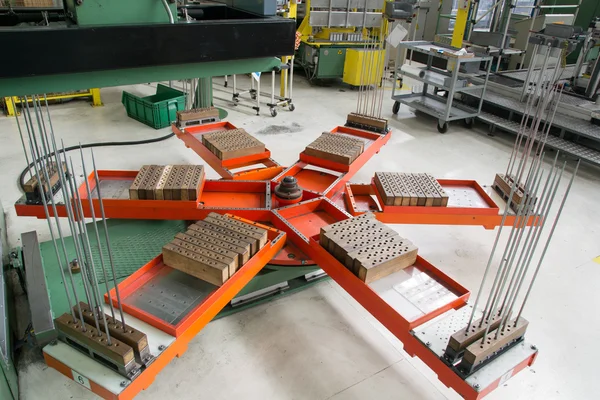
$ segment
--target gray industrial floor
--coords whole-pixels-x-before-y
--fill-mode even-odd
[[[401,343],[334,282],[323,282],[305,291],[210,323],[190,344],[188,352],[168,365],[139,399],[376,399],[458,398],[457,394],[441,385],[423,363],[404,354]],[[488,397],[492,399],[573,399],[598,398],[597,388],[600,324],[598,285],[600,278],[600,255],[599,170],[583,166],[574,186],[525,316],[531,323],[526,337],[541,349],[534,367],[516,375]],[[403,107],[397,117],[391,114],[392,102],[386,92],[383,112],[394,132],[390,141],[352,180],[367,183],[376,171],[430,172],[439,178],[477,179],[482,185],[491,183],[496,172],[504,171],[512,146],[510,136],[487,137],[483,127],[470,132],[459,123],[452,124],[444,136],[436,131],[436,122]],[[276,118],[269,117],[266,106],[261,117],[246,109],[230,112],[229,120],[267,144],[276,160],[287,166],[296,160],[299,152],[323,131],[344,123],[346,114],[354,110],[357,93],[342,86],[310,87],[302,77],[297,77],[294,93],[295,112],[281,110]],[[394,226],[417,245],[421,256],[476,293],[496,232],[477,227],[427,226]],[[157,131],[127,117],[120,101],[122,88],[102,89],[105,106],[96,109],[81,101],[51,107],[55,132],[68,145],[89,142],[151,138],[168,133],[168,129]],[[34,229],[47,233],[45,221],[15,217],[13,204],[20,195],[16,179],[25,163],[14,119],[0,117],[0,197],[7,216],[10,243],[18,246],[20,233]],[[197,163],[202,161],[174,137],[161,143],[131,147],[98,148],[95,152],[99,169],[137,169],[143,164]],[[39,362],[23,367],[20,377],[22,399],[90,399],[96,396]],[[144,85],[126,89],[148,95],[153,89]],[[72,160],[79,169],[78,156]],[[213,170],[207,176],[217,178]]]

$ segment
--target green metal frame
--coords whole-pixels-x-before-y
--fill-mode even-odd
[[[169,23],[168,15],[161,1],[155,0],[136,0],[132,1],[114,0],[90,1],[84,1],[77,4],[75,0],[66,0],[65,2],[68,10],[80,26],[99,25],[134,24],[155,23]],[[175,2],[168,4],[175,19],[177,18],[177,4]]]

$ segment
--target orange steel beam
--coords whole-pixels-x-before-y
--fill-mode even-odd
[[[461,296],[459,301],[455,301],[443,308],[435,311],[423,318],[413,321],[408,321],[393,308],[366,284],[359,279],[324,249],[314,237],[306,237],[300,234],[293,224],[274,210],[273,214],[277,217],[273,222],[277,228],[287,232],[290,240],[313,260],[333,279],[383,325],[403,343],[403,349],[412,357],[417,357],[436,373],[440,381],[448,387],[453,389],[466,399],[471,400],[481,399],[495,389],[501,384],[501,376],[487,387],[475,389],[459,376],[434,353],[412,335],[411,329],[426,321],[431,319],[454,307],[458,308],[466,303],[468,294]],[[449,285],[455,290],[465,289],[441,272],[419,257],[419,262],[423,262],[434,268],[438,277]],[[537,351],[514,366],[512,375],[533,364],[537,355]]]
[[[441,271],[420,257],[416,265],[455,293],[456,299],[422,316],[410,321],[405,318],[367,285],[348,270],[324,249],[317,241],[320,224],[329,224],[352,216],[325,197],[319,197],[267,212],[262,217],[271,222],[275,229],[269,227],[270,246],[256,256],[230,279],[226,284],[214,292],[187,318],[175,327],[166,325],[127,306],[126,312],[177,336],[176,342],[158,356],[156,360],[117,397],[105,397],[120,400],[128,400],[150,385],[159,371],[174,357],[184,353],[190,340],[231,300],[252,277],[282,249],[286,237],[299,249],[312,259],[333,279],[403,343],[405,351],[411,356],[419,358],[438,375],[440,381],[467,399],[480,399],[497,387],[501,382],[500,378],[485,388],[474,389],[424,345],[411,334],[411,330],[452,308],[458,308],[466,304],[469,294],[467,290]],[[121,284],[124,296],[132,293],[159,271],[152,271],[161,261],[157,258]],[[72,379],[71,370],[45,353],[46,363]],[[532,364],[538,352],[514,365],[513,374]],[[91,389],[103,397],[108,394],[93,384]],[[237,210],[231,210],[231,217],[240,218]],[[114,289],[110,295],[114,303]],[[275,236],[278,230],[285,233]],[[230,180],[227,184],[235,186]]]
[[[186,351],[189,341],[283,248],[287,238],[298,249],[309,257],[403,343],[405,352],[414,357],[418,357],[436,373],[440,381],[467,399],[473,400],[482,398],[502,383],[502,376],[487,387],[475,389],[459,376],[411,333],[412,329],[453,308],[465,306],[470,292],[441,271],[418,256],[416,266],[457,294],[456,299],[410,322],[327,252],[317,241],[320,227],[360,214],[365,211],[358,210],[355,195],[368,196],[367,203],[377,206],[376,217],[383,222],[398,223],[482,225],[489,229],[501,224],[497,204],[473,181],[458,181],[440,180],[440,184],[471,184],[489,206],[479,208],[435,207],[385,207],[373,185],[352,185],[347,182],[390,138],[391,134],[380,135],[358,129],[343,127],[336,127],[330,132],[356,136],[366,140],[365,151],[348,167],[301,155],[298,162],[286,169],[270,159],[270,153],[261,154],[262,159],[251,156],[224,163],[208,150],[196,136],[212,131],[236,128],[231,124],[223,122],[180,130],[173,126],[175,134],[195,151],[226,180],[214,181],[206,180],[202,193],[196,201],[180,201],[104,199],[107,217],[115,218],[198,220],[213,211],[254,221],[268,221],[276,228],[260,225],[269,230],[269,240],[266,246],[219,288],[212,293],[175,327],[124,303],[125,311],[175,336],[176,340],[126,388],[117,397],[93,381],[89,383],[93,392],[107,399],[128,400],[149,386],[160,371],[175,357],[179,357]],[[299,175],[312,165],[328,169],[339,175],[331,174],[319,183],[324,190],[304,190],[304,199],[299,203],[275,209],[277,203],[269,199],[274,187],[286,175]],[[134,293],[141,285],[166,268],[159,256],[121,283],[120,286],[125,297]],[[101,179],[133,180],[138,171],[98,171]],[[44,352],[47,364],[73,380],[72,370]],[[42,207],[16,204],[17,214],[44,217]],[[512,370],[513,375],[534,362],[537,352],[518,363]],[[261,162],[265,167],[231,173],[230,168],[251,166]],[[84,201],[84,212],[87,217],[90,211],[85,190],[81,185],[79,191]],[[114,288],[105,299],[116,303]],[[58,206],[59,216],[66,216],[65,206]],[[249,177],[266,180],[261,182],[239,180]],[[305,174],[304,179],[314,179],[318,174]],[[94,188],[96,183],[91,175],[88,180]],[[92,200],[93,207],[99,212],[97,201]]]
[[[234,179],[255,180],[270,179],[280,173],[284,168],[271,159],[271,152],[267,149],[262,153],[225,160],[220,159],[205,146],[204,146],[200,137],[206,133],[228,129],[235,129],[235,126],[227,122],[216,123],[180,129],[174,124],[172,124],[172,130],[178,138],[184,142],[186,147],[190,148],[195,152],[219,174],[223,179]],[[232,170],[258,164],[263,164],[264,167],[256,168],[249,170],[237,172],[233,172]]]

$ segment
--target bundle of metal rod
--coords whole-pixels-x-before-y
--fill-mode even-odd
[[[23,102],[23,116],[27,139],[24,137],[19,117],[16,117],[26,159],[29,164],[29,155],[26,149],[28,145],[38,183],[42,177],[49,182],[47,166],[53,162],[57,165],[65,165],[65,173],[58,173],[60,192],[66,206],[68,225],[73,241],[74,252],[69,254],[56,206],[57,202],[53,194],[41,196],[51,238],[54,248],[70,311],[55,320],[55,326],[61,339],[91,356],[102,360],[129,378],[135,377],[141,371],[134,359],[134,352],[130,343],[131,336],[144,337],[142,344],[147,342],[144,335],[126,325],[119,292],[102,199],[99,184],[96,190],[104,228],[105,246],[108,251],[114,285],[116,289],[121,320],[116,319],[113,305],[109,304],[111,316],[107,316],[102,310],[104,290],[101,290],[96,271],[96,265],[84,218],[83,204],[73,174],[74,169],[72,159],[67,163],[66,151],[62,143],[62,156],[58,149],[47,102],[45,102],[45,117],[39,96],[32,96],[32,106],[27,102]],[[106,292],[110,289],[103,252],[103,247],[96,221],[90,188],[86,179],[85,184],[91,211],[102,276],[104,280]],[[81,282],[87,303],[80,301],[71,265],[77,265],[81,272]],[[141,353],[140,360],[148,362],[151,358],[147,348],[135,353],[136,358]],[[80,148],[84,176],[87,176],[82,149]],[[92,159],[94,163],[94,176],[98,179],[92,152]],[[54,227],[50,218],[51,211],[54,218]]]
[[[556,165],[559,154],[557,153],[553,164],[544,179],[544,146],[552,124],[562,89],[552,84],[540,86],[537,104],[531,98],[527,108],[533,116],[530,124],[522,121],[522,128],[509,162],[506,176],[512,178],[506,181],[510,184],[510,193],[502,221],[491,252],[467,326],[453,335],[446,351],[446,358],[455,363],[460,357],[459,371],[466,375],[472,373],[520,341],[525,333],[528,323],[521,315],[537,276],[577,171],[578,164],[567,188],[542,252],[538,255],[536,251],[547,223],[551,218],[550,212],[562,178],[566,163],[560,168]],[[496,269],[496,273],[491,285],[481,318],[475,321],[475,315],[479,312],[477,308],[484,292],[506,217],[510,212],[510,205],[516,191],[522,191],[522,201],[516,209],[516,217]],[[512,318],[522,288],[529,280],[528,291],[521,303],[517,317]],[[541,121],[549,105],[551,116],[540,129]],[[537,266],[532,276],[528,273],[537,258]],[[557,79],[557,71],[552,71],[551,82]],[[525,143],[521,147],[522,137],[526,137]],[[533,152],[533,145],[537,140],[537,145]],[[520,184],[522,178],[524,183]]]
[[[381,130],[379,125],[385,125],[383,130],[387,130],[387,121],[381,119],[382,108],[383,104],[384,85],[387,69],[384,45],[384,33],[385,21],[382,17],[382,21],[378,31],[374,29],[367,31],[368,37],[363,47],[363,53],[360,77],[360,82],[357,99],[356,112],[349,115],[348,120],[348,125],[355,125],[371,126],[374,122],[376,130]],[[378,120],[383,121],[380,124]]]
[[[543,152],[550,129],[553,123],[558,105],[564,88],[554,84],[560,76],[563,69],[559,67],[546,69],[546,62],[544,68],[545,73],[540,73],[537,83],[527,100],[525,112],[522,117],[516,140],[504,175],[498,174],[495,179],[494,187],[507,197],[510,197],[509,202],[515,208],[523,205],[524,197],[522,184],[523,180],[529,179],[532,170],[533,162],[529,163],[533,157]],[[513,182],[517,184],[516,190],[512,191],[511,187]],[[513,192],[508,196],[509,191]]]

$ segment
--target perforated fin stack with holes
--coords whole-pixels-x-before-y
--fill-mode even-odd
[[[169,165],[165,166],[153,165],[146,165],[141,168],[129,189],[129,195],[131,200],[172,200],[195,201],[200,197],[205,175],[204,168],[202,165]]]
[[[311,143],[305,148],[304,153],[308,155],[346,165],[350,165],[364,150],[364,142],[360,139],[342,134],[333,134],[325,131],[321,136]]]
[[[264,153],[266,149],[264,144],[249,134],[243,129],[233,129],[207,133],[202,135],[202,144],[206,147],[221,160],[226,160],[254,155]]]
[[[174,239],[163,247],[163,261],[166,265],[220,287],[225,282],[267,243],[267,231],[261,227],[215,213],[210,213],[203,221],[199,221],[191,225],[185,233],[178,233]]]
[[[384,172],[376,172],[373,180],[381,199],[386,206],[425,206],[442,207],[447,206],[449,197],[446,192],[439,183],[432,175],[424,173],[406,173]]]
[[[365,213],[358,217],[352,218],[321,228],[320,237],[320,245],[342,263],[359,278],[367,283],[384,277],[414,264],[417,256],[417,247],[407,239],[400,237],[396,232],[374,218],[373,213]]]

